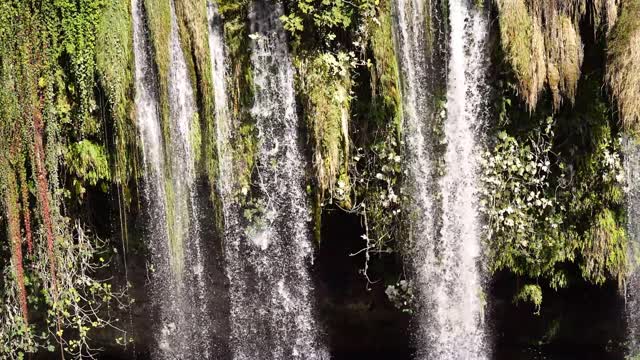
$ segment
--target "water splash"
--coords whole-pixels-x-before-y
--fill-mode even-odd
[[[142,145],[145,171],[143,189],[147,221],[145,233],[151,255],[152,280],[151,285],[152,299],[157,311],[158,322],[155,335],[158,345],[153,354],[154,358],[161,359],[202,357],[207,358],[211,356],[209,316],[207,286],[203,277],[205,270],[198,210],[194,151],[192,147],[193,123],[196,118],[193,94],[180,44],[174,7],[171,2],[171,24],[169,86],[169,105],[170,110],[169,137],[165,143],[160,119],[157,95],[157,79],[150,54],[151,48],[146,33],[143,5],[141,0],[132,0],[135,66],[136,112]]]
[[[279,19],[283,12],[280,4],[258,0],[252,6],[250,15],[252,38],[252,61],[255,86],[255,101],[252,110],[258,134],[258,149],[255,186],[252,196],[254,210],[261,215],[244,224],[245,234],[226,234],[225,240],[228,276],[230,281],[231,323],[231,347],[234,359],[329,359],[328,355],[319,341],[319,333],[313,314],[312,284],[308,271],[313,251],[308,226],[310,216],[304,185],[304,170],[307,165],[303,159],[299,135],[299,122],[296,112],[292,66],[287,47],[286,37]]]
[[[409,236],[407,250],[412,268],[416,294],[419,300],[416,319],[417,324],[414,339],[418,353],[418,358],[428,358],[427,348],[423,342],[428,341],[431,334],[430,316],[434,307],[430,300],[430,287],[437,274],[434,267],[437,261],[435,251],[435,227],[436,209],[435,184],[432,164],[434,160],[433,147],[432,118],[434,113],[429,74],[430,62],[425,47],[428,43],[425,34],[425,11],[429,11],[422,0],[397,0],[394,9],[396,46],[402,78],[403,112],[403,130],[405,142],[406,172],[406,188],[412,200],[408,204],[410,212],[414,218]]]
[[[628,336],[628,358],[633,359],[640,355],[640,236],[640,145],[637,139],[630,137],[624,137],[623,142],[624,166],[626,187],[625,188],[627,213],[627,230],[629,241],[628,254],[631,272],[627,280],[626,287],[626,305]]]
[[[397,24],[395,36],[403,79],[404,122],[407,162],[407,188],[411,196],[410,210],[415,219],[412,223],[410,250],[419,305],[416,318],[417,327],[414,339],[418,350],[418,358],[451,360],[455,359],[468,360],[488,358],[482,319],[483,307],[482,292],[483,280],[480,269],[481,243],[477,204],[477,185],[479,130],[485,116],[487,89],[484,77],[486,69],[485,39],[487,35],[487,21],[483,13],[466,0],[449,0],[449,48],[446,104],[446,113],[440,114],[435,96],[437,84],[434,49],[426,48],[431,44],[427,36],[433,34],[428,19],[433,20],[435,3],[418,0],[397,0],[395,10]],[[445,118],[444,139],[446,146],[444,157],[444,177],[435,176],[437,158],[435,152],[436,138],[433,132],[437,117]]]

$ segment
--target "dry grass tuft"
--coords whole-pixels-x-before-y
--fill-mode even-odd
[[[596,28],[602,25],[606,25],[606,33],[609,34],[612,29],[617,21],[618,17],[618,11],[620,4],[620,0],[591,0],[590,5],[591,20]]]
[[[617,102],[620,118],[625,128],[632,130],[640,130],[640,0],[629,0],[624,3],[618,22],[611,33],[608,43],[608,63],[606,77],[608,83]]]
[[[564,100],[574,101],[578,81],[581,75],[581,68],[584,56],[582,40],[580,36],[579,21],[588,14],[596,28],[606,25],[606,32],[610,31],[618,16],[618,0],[496,0],[499,16],[501,43],[506,55],[505,57],[511,66],[518,81],[518,90],[531,111],[536,107],[541,92],[547,87],[552,96],[554,108],[558,109]]]
[[[524,0],[497,0],[498,9],[500,13],[500,33],[502,46],[506,54],[506,59],[510,64],[519,82],[518,86],[521,96],[531,108],[535,107],[540,93],[544,86],[546,74],[544,47],[544,38],[539,23],[533,19]]]
[[[554,14],[550,19],[545,35],[547,75],[547,83],[551,92],[553,100],[554,108],[558,109],[562,102],[563,96],[573,102],[575,99],[575,94],[578,81],[580,77],[580,71],[584,56],[582,42],[574,24],[570,18],[564,15],[558,15]]]

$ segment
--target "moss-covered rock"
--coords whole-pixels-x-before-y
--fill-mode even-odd
[[[169,105],[169,77],[170,55],[171,21],[171,0],[144,0],[146,19],[147,25],[152,46],[152,52],[157,72],[159,92],[158,97],[162,128],[166,138],[169,131],[169,118],[170,114]]]
[[[131,198],[128,186],[129,179],[136,177],[137,161],[137,129],[132,114],[134,96],[133,91],[133,52],[130,1],[124,0],[110,0],[101,15],[96,32],[96,70],[99,84],[104,91],[108,102],[109,113],[113,120],[113,150],[111,156],[114,169],[114,180],[121,186],[126,198]]]
[[[390,121],[395,124],[398,137],[400,140],[402,123],[402,100],[400,91],[399,76],[399,71],[394,47],[393,32],[393,26],[391,10],[391,2],[387,0],[380,1],[378,9],[377,21],[372,21],[368,24],[370,47],[373,59],[373,69],[371,69],[371,87],[372,95],[371,99],[375,110],[374,114],[377,120],[381,122]]]
[[[297,77],[298,91],[302,99],[304,116],[312,146],[314,171],[319,203],[323,203],[326,199],[330,202],[336,198],[345,208],[350,208],[350,186],[348,174],[350,146],[349,139],[351,75],[348,64],[341,63],[340,54],[336,55],[329,53],[312,54],[303,54],[296,59],[295,64],[298,71]]]

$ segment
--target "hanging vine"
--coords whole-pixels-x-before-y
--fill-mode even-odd
[[[111,284],[95,277],[99,269],[108,266],[105,250],[106,243],[88,234],[79,221],[72,222],[66,214],[65,200],[82,201],[66,188],[67,184],[59,176],[60,169],[69,170],[85,186],[95,186],[110,179],[110,170],[101,156],[103,126],[96,115],[95,82],[95,40],[96,24],[107,1],[25,1],[13,0],[0,3],[0,200],[5,220],[0,226],[5,230],[7,243],[0,246],[0,256],[10,253],[10,262],[0,262],[0,358],[24,358],[25,354],[40,351],[59,351],[75,357],[92,357],[96,350],[89,343],[89,330],[117,324],[110,314],[109,308],[118,302],[120,295],[112,290]],[[97,152],[76,151],[79,145],[93,145]]]

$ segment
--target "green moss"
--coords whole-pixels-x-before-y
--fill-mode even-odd
[[[206,140],[204,149],[198,146],[193,149],[203,149],[208,170],[211,175],[211,181],[215,180],[215,169],[217,169],[217,161],[214,150],[216,141],[215,137],[214,102],[211,68],[211,62],[209,54],[206,0],[175,1],[182,46],[191,77],[191,83],[196,85],[195,97],[198,101],[199,121],[195,121],[191,129],[201,129]]]
[[[395,53],[393,38],[393,24],[391,14],[391,3],[387,0],[382,0],[378,8],[377,22],[372,21],[369,25],[370,39],[370,47],[374,63],[371,72],[371,79],[372,101],[374,109],[373,114],[375,119],[380,125],[391,120],[395,125],[399,141],[401,137],[402,121],[402,100],[400,91],[399,74],[399,70]]]
[[[243,196],[248,194],[251,186],[251,178],[254,168],[257,149],[257,138],[255,132],[255,126],[252,124],[242,124],[238,130],[238,137],[236,140],[234,148],[234,164],[240,192]]]
[[[327,53],[305,54],[298,57],[295,64],[298,71],[297,82],[302,101],[304,116],[312,145],[313,162],[319,202],[323,203],[326,198],[339,200],[343,207],[350,208],[350,186],[347,171],[349,164],[349,139],[348,135],[350,104],[350,90],[351,86],[350,71],[340,71],[341,67],[335,55]]]
[[[174,183],[171,179],[165,179],[164,189],[165,191],[167,230],[169,250],[170,254],[169,259],[171,269],[176,276],[182,276],[184,268],[184,237],[188,228],[188,222],[184,219],[188,217],[189,211],[181,206],[184,199],[181,195],[176,193],[176,189]]]
[[[225,44],[227,47],[231,73],[229,90],[230,94],[230,99],[232,104],[231,108],[234,118],[239,119],[241,123],[251,117],[247,113],[250,109],[253,102],[253,80],[251,63],[250,58],[250,44],[248,20],[249,6],[249,1],[245,0],[238,1],[232,0],[221,0],[219,3],[219,11],[224,20],[224,28]]]
[[[227,84],[231,123],[230,130],[233,135],[229,145],[233,149],[234,169],[237,189],[236,193],[240,192],[242,197],[249,193],[257,147],[257,141],[254,120],[250,113],[254,98],[253,78],[251,61],[248,17],[249,13],[249,1],[245,0],[238,1],[234,0],[218,0],[219,11],[224,20],[224,34],[230,73]]]
[[[96,32],[96,69],[99,83],[106,94],[110,115],[113,119],[114,136],[113,143],[113,161],[115,180],[122,188],[124,194],[129,194],[128,184],[130,179],[136,177],[135,173],[137,168],[136,155],[137,130],[131,116],[133,107],[133,58],[130,1],[125,0],[110,0],[99,20]]]
[[[524,0],[498,0],[497,4],[499,12],[500,36],[502,47],[505,53],[505,58],[509,63],[519,84],[519,91],[531,108],[536,106],[538,94],[542,89],[546,75],[546,68],[544,62],[544,47],[542,33],[538,25],[534,23]]]
[[[209,56],[207,15],[206,0],[187,0],[185,1],[176,1],[175,5],[178,22],[181,41],[190,72],[192,83],[197,84],[200,90],[204,90],[211,91],[211,76]]]
[[[583,46],[578,26],[580,17],[586,12],[586,6],[573,3],[569,6],[563,7],[560,3],[544,4],[539,1],[527,2],[523,0],[496,0],[499,14],[500,40],[507,61],[518,83],[518,90],[522,99],[528,104],[530,112],[535,109],[541,92],[547,84],[551,93],[554,109],[558,110],[564,98],[574,101],[576,89],[581,73],[583,58]]]
[[[111,179],[111,173],[108,160],[108,156],[103,146],[94,143],[88,140],[81,141],[68,145],[64,154],[64,160],[67,168],[72,178],[72,184],[78,198],[81,199],[85,191],[85,185],[95,186],[99,185],[105,193],[108,189],[109,182]]]
[[[349,176],[350,142],[349,138],[351,90],[351,73],[348,58],[344,53],[335,54],[318,52],[312,53],[305,52],[298,55],[294,62],[297,72],[296,85],[302,104],[304,117],[311,146],[313,166],[314,196],[314,219],[316,240],[320,242],[320,236],[322,208],[326,202],[331,203],[336,200],[342,208],[348,209],[352,208],[351,195],[351,184]]]
[[[583,277],[598,284],[604,283],[606,279],[611,278],[617,279],[620,285],[623,284],[627,271],[627,238],[623,223],[617,217],[615,213],[608,209],[605,209],[595,216],[593,223],[590,228],[586,233],[585,240],[581,245],[581,250],[584,257],[581,267]]]
[[[153,50],[153,57],[157,71],[159,91],[158,97],[162,128],[165,136],[165,140],[169,138],[169,118],[170,114],[169,105],[169,84],[168,84],[170,60],[171,16],[170,0],[144,0],[146,14],[147,26]]]
[[[628,50],[628,48],[635,34],[640,27],[640,20],[637,15],[640,11],[640,1],[636,0],[629,0],[624,3],[618,20],[616,23],[614,31],[611,35],[608,42],[608,50],[609,54],[623,53]]]

